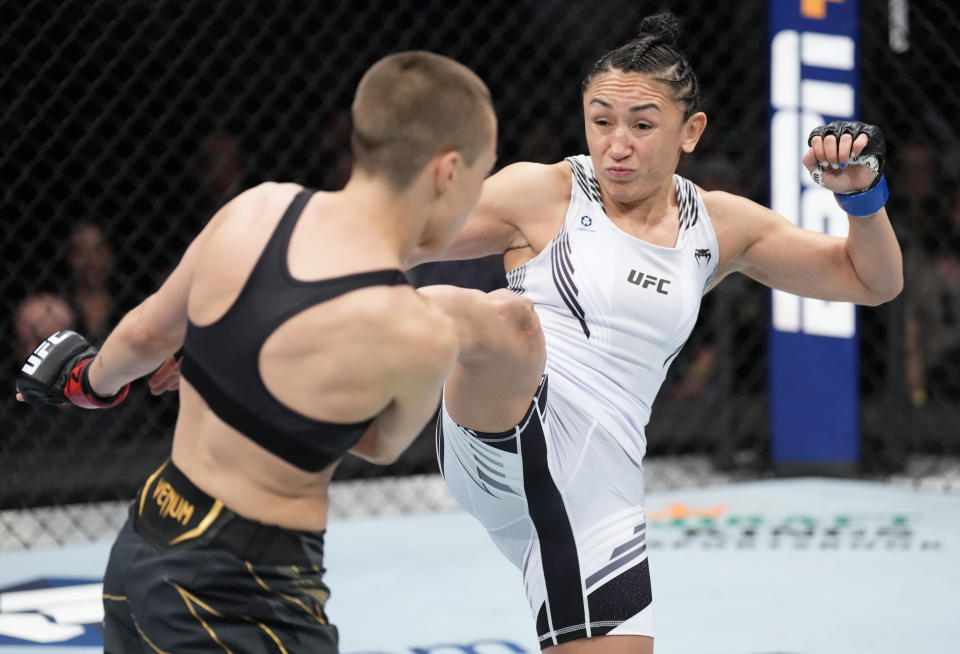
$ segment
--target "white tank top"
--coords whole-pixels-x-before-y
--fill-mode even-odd
[[[655,245],[624,232],[606,215],[590,157],[581,155],[567,158],[573,174],[572,194],[562,230],[534,259],[506,274],[510,289],[533,300],[546,338],[551,401],[555,390],[565,389],[563,400],[579,404],[613,433],[631,441],[630,447],[645,450],[644,433],[652,405],[666,375],[667,369],[686,341],[697,319],[701,300],[717,269],[718,249],[715,231],[694,183],[674,174],[679,206],[680,227],[676,246],[672,248]]]

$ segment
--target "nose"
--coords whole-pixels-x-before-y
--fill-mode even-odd
[[[630,156],[631,149],[628,130],[619,125],[611,134],[608,152],[615,161],[620,161]]]

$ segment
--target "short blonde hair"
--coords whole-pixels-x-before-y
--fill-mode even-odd
[[[397,189],[405,188],[438,152],[459,151],[467,164],[471,166],[491,139],[493,107],[490,93],[483,81],[467,67],[447,57],[423,51],[411,51],[390,55],[378,61],[365,73],[358,86],[352,107],[353,129],[351,142],[356,168],[372,175],[386,177]]]

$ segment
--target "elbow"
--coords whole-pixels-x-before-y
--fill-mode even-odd
[[[891,301],[900,295],[904,288],[904,279],[902,265],[896,267],[896,275],[882,296],[881,304],[882,303]]]
[[[149,351],[155,340],[156,336],[145,322],[141,319],[136,319],[133,322],[129,331],[127,340],[130,347],[135,350],[140,352]]]
[[[131,349],[146,354],[165,349],[168,339],[146,320],[141,312],[135,310],[130,316],[131,320],[129,327],[126,331],[126,340]]]
[[[904,288],[904,280],[902,274],[901,274],[892,288],[890,293],[885,297],[884,302],[888,302],[893,300],[901,294]]]
[[[149,303],[155,300],[153,295],[143,303],[128,313],[123,319],[117,329],[121,337],[131,349],[141,355],[149,357],[170,354],[182,345],[186,325],[184,320],[183,330],[161,325],[155,320],[150,318]]]
[[[376,420],[361,437],[348,452],[369,463],[376,465],[389,465],[397,461],[402,451],[394,447],[390,447],[389,440],[381,438],[379,427]]]
[[[896,261],[891,261],[887,266],[873,270],[870,275],[860,275],[860,282],[864,296],[857,300],[858,304],[869,306],[877,306],[891,301],[898,297],[904,288],[904,280],[902,259],[898,257]]]
[[[369,463],[384,466],[393,464],[397,461],[401,453],[400,451],[395,451],[395,448],[385,447],[380,443],[378,443],[372,447],[368,446],[360,449],[355,448],[352,452]]]
[[[902,274],[892,283],[886,287],[878,290],[870,289],[870,294],[859,303],[868,306],[877,306],[891,301],[900,295],[903,289],[904,285]]]
[[[367,462],[372,464],[385,466],[393,464],[399,459],[400,453],[387,450],[373,450],[367,449],[363,450],[354,448],[351,453]]]
[[[380,454],[372,463],[379,465],[386,466],[395,463],[399,459],[401,452],[387,451]]]

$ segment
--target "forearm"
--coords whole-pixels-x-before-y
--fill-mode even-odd
[[[875,296],[877,304],[891,300],[899,294],[903,287],[903,273],[902,256],[899,244],[885,210],[881,208],[879,212],[870,216],[862,217],[849,216],[850,228],[845,248],[847,256],[863,285]]]
[[[409,387],[405,389],[404,397],[393,401],[376,417],[370,427],[349,451],[353,454],[371,463],[385,465],[395,462],[399,457],[421,433],[440,403],[442,392],[442,380],[438,379],[425,384],[410,379]]]
[[[408,270],[425,263],[429,263],[456,260],[456,256],[446,252],[442,252],[418,246],[414,250],[407,259],[405,268]]]
[[[444,382],[450,374],[457,356],[457,341],[453,322],[440,308],[426,302],[418,308],[419,316],[412,315],[407,324],[399,330],[393,344],[400,358],[389,358],[379,380],[392,398],[375,418],[370,426],[350,451],[357,456],[373,463],[386,465],[394,462],[411,443],[421,434],[440,404]],[[402,332],[412,328],[412,334]]]
[[[184,334],[182,330],[171,330],[160,333],[145,322],[145,306],[152,298],[144,302],[126,315],[108,337],[90,367],[88,375],[91,387],[98,395],[110,396],[127,383],[147,374],[155,370],[182,345]]]
[[[420,246],[416,247],[405,262],[405,269],[410,269],[425,263],[460,261],[475,259],[495,255],[502,255],[506,248],[482,242],[475,242],[468,238],[460,238],[448,248],[442,250]]]

